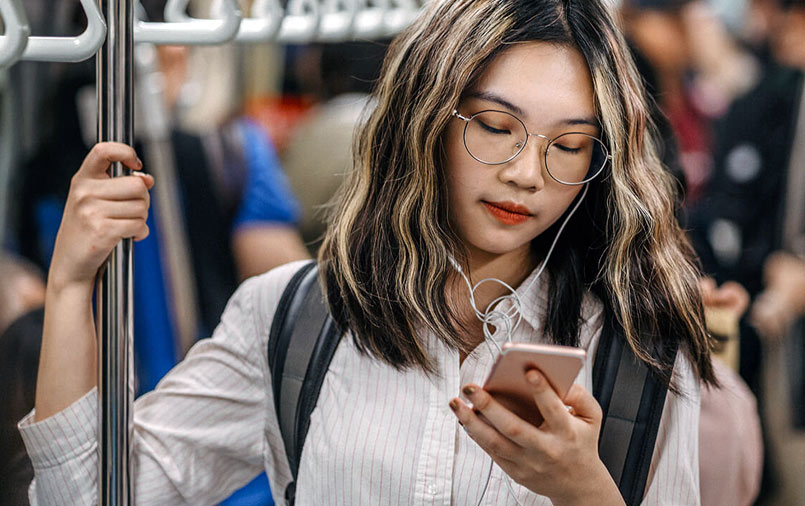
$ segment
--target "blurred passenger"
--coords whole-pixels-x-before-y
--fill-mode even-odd
[[[687,183],[686,206],[695,203],[712,170],[712,141],[711,120],[723,113],[731,100],[751,86],[755,79],[757,65],[733,42],[722,25],[703,2],[695,0],[625,0],[621,10],[625,33],[640,61],[644,62],[641,69],[661,109],[668,118],[678,143],[680,161]]]
[[[700,449],[699,453],[701,506],[748,506],[754,503],[760,489],[764,457],[764,447],[756,398],[734,370],[737,365],[738,321],[749,306],[749,294],[739,283],[727,282],[718,287],[712,278],[704,278],[701,283],[707,325],[717,342],[714,351],[714,371],[720,383],[718,389],[704,384],[702,390],[699,432]]]
[[[295,259],[305,258],[307,253],[294,228],[298,207],[266,134],[253,123],[238,119],[204,137],[175,130],[169,135],[176,166],[177,192],[189,245],[189,253],[199,315],[199,334],[209,333],[217,322],[228,298],[242,279]],[[52,117],[42,121],[48,140],[25,168],[20,181],[20,222],[17,227],[22,254],[45,270],[48,266],[71,176],[62,169],[72,160],[79,160],[91,139],[85,139],[81,132],[93,130],[94,113],[82,112],[80,96],[87,85],[92,87],[91,66],[72,68],[68,78],[59,83],[51,109]],[[174,340],[164,341],[163,336],[175,335],[168,310],[171,300],[165,280],[168,274],[161,243],[158,219],[151,215],[149,222],[153,236],[135,245],[135,320],[136,346],[140,347],[138,367],[138,382],[142,391],[150,390],[179,357]]]
[[[751,321],[755,327],[765,337],[772,339],[780,339],[788,335],[793,330],[793,326],[805,315],[805,259],[783,252],[777,252],[769,256],[764,265],[764,289],[756,298],[752,308]]]
[[[772,45],[777,64],[751,92],[736,101],[718,128],[719,135],[716,148],[714,177],[707,190],[706,196],[695,209],[692,219],[693,237],[706,272],[712,273],[718,281],[736,280],[746,288],[754,300],[764,289],[764,266],[774,251],[785,250],[796,256],[805,253],[802,228],[805,185],[801,174],[805,168],[801,146],[805,145],[805,117],[802,94],[805,65],[805,23],[796,21],[801,17],[805,18],[805,1],[789,0],[789,12],[776,18]],[[741,373],[756,392],[759,386],[759,364],[760,346],[753,328],[745,323],[741,330],[742,345],[747,353],[742,353]],[[770,268],[770,276],[776,280],[776,268]]]
[[[714,174],[703,197],[691,214],[692,235],[704,269],[719,281],[734,280],[746,287],[753,302],[748,318],[743,319],[740,326],[741,348],[739,371],[756,395],[762,408],[774,392],[763,392],[764,345],[759,338],[764,337],[776,340],[787,334],[788,344],[795,353],[788,354],[792,397],[784,399],[785,405],[771,407],[775,416],[785,421],[784,430],[792,430],[787,424],[790,418],[795,427],[805,428],[805,398],[802,375],[805,332],[801,317],[803,289],[800,258],[805,254],[805,99],[803,95],[803,73],[805,65],[805,3],[801,0],[784,0],[778,7],[778,14],[771,16],[770,45],[774,59],[760,83],[746,95],[736,100],[717,128]],[[785,470],[797,463],[779,462],[774,465],[780,472],[765,471],[762,498],[774,494]],[[780,436],[767,431],[767,439]],[[774,464],[777,460],[766,457],[767,463]],[[770,419],[763,420],[768,428]]]
[[[294,131],[288,146],[282,156],[283,165],[302,206],[300,231],[306,244],[315,252],[325,229],[323,208],[331,199],[352,167],[352,153],[353,131],[360,118],[371,106],[369,94],[378,76],[386,48],[386,44],[365,42],[346,43],[321,45],[312,47],[301,60],[305,77],[309,87],[313,87],[319,103],[308,114],[306,118]],[[310,68],[318,70],[312,76]]]
[[[663,163],[676,177],[686,193],[686,205],[697,198],[710,163],[709,128],[710,116],[719,114],[732,93],[738,93],[739,80],[728,74],[738,66],[725,65],[708,76],[701,70],[720,53],[729,54],[734,51],[725,33],[713,32],[712,27],[719,28],[715,20],[698,1],[627,1],[623,11],[636,62],[649,91],[659,106],[653,113],[663,144]],[[720,383],[719,389],[703,385],[699,431],[701,506],[731,506],[752,504],[758,495],[764,462],[760,420],[755,397],[736,372],[738,356],[738,320],[748,306],[749,296],[740,284],[728,281],[720,286],[709,277],[701,281],[707,326],[712,336],[719,337],[714,371]],[[695,101],[695,89],[709,89],[709,109],[703,111]],[[705,40],[696,30],[697,25],[710,27],[711,41]],[[714,42],[707,51],[702,51],[697,45]],[[685,220],[685,213],[680,209],[678,218]]]
[[[34,403],[37,368],[41,343],[45,286],[42,274],[35,266],[19,258],[0,252],[0,342],[0,504],[12,506],[24,506],[28,504],[28,486],[34,475],[32,467],[16,425],[18,420],[33,408]]]

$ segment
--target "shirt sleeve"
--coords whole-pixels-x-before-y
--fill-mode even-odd
[[[201,505],[218,503],[267,467],[273,490],[289,479],[274,409],[267,363],[267,333],[276,303],[287,281],[302,263],[296,262],[245,282],[232,297],[212,337],[198,342],[187,355],[153,390],[135,401],[132,449],[136,503],[141,506],[173,504]],[[45,420],[33,423],[33,412],[20,422],[20,429],[34,467],[36,478],[30,489],[31,504],[97,504],[97,393],[93,390],[63,411]]]
[[[270,223],[275,224],[297,224],[300,214],[300,207],[269,138],[258,126],[248,121],[242,121],[239,126],[243,132],[244,146],[247,174],[243,197],[234,222],[234,228]]]
[[[688,359],[680,352],[677,357],[674,372],[674,380],[680,391],[679,395],[669,391],[666,398],[648,478],[647,492],[641,504],[645,506],[700,506],[699,461],[699,446],[698,442],[700,405],[700,384]]]

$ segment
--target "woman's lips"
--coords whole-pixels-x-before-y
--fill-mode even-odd
[[[508,225],[515,225],[520,224],[528,220],[532,215],[527,208],[513,203],[505,202],[493,202],[482,201],[482,202],[492,216],[502,223]]]

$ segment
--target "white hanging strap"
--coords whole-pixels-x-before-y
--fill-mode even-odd
[[[30,30],[24,10],[20,0],[0,0],[0,15],[5,26],[5,35],[0,36],[0,68],[11,65],[20,59],[25,49],[30,34]]]
[[[318,28],[318,40],[324,42],[334,42],[348,40],[352,38],[354,20],[359,7],[358,0],[322,0],[322,12]]]
[[[391,0],[391,7],[384,16],[383,22],[385,34],[390,37],[398,34],[410,24],[419,15],[419,6],[417,0]]]
[[[80,0],[84,12],[88,20],[87,27],[83,33],[76,37],[42,37],[38,36],[30,37],[20,59],[30,61],[65,62],[79,62],[90,58],[96,54],[105,41],[106,33],[106,23],[95,0]],[[15,28],[7,25],[7,31]]]
[[[255,0],[251,8],[250,17],[244,18],[240,23],[240,27],[235,40],[244,43],[252,43],[269,42],[275,40],[283,21],[284,11],[278,0]]]
[[[185,11],[190,0],[169,0],[165,8],[165,18],[167,22],[159,23],[142,21],[138,19],[135,24],[134,35],[135,42],[141,42],[166,45],[215,45],[225,43],[234,39],[238,33],[242,19],[242,15],[236,0],[222,0],[220,8],[211,19],[198,19],[188,16]]]
[[[320,17],[320,7],[317,0],[290,0],[277,37],[277,42],[296,44],[308,43],[316,39]]]
[[[375,39],[387,36],[386,27],[384,23],[385,17],[391,8],[391,0],[359,0],[360,4],[360,9],[356,15],[353,26],[353,31],[355,39]]]

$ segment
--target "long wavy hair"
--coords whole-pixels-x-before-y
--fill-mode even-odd
[[[668,385],[677,348],[684,350],[703,380],[713,381],[708,338],[705,328],[694,253],[674,214],[679,201],[677,185],[658,158],[658,141],[651,120],[645,91],[626,44],[606,6],[597,0],[432,0],[417,21],[393,41],[374,93],[376,105],[355,136],[353,173],[335,198],[319,257],[321,280],[332,314],[341,327],[350,330],[358,349],[400,369],[419,367],[434,373],[437,368],[421,337],[425,330],[435,333],[450,348],[468,352],[472,345],[462,338],[459,312],[449,303],[448,289],[455,274],[447,259],[450,254],[466,263],[466,248],[450,223],[442,137],[455,107],[492,60],[513,44],[536,40],[575,47],[585,58],[591,74],[602,136],[614,156],[605,176],[591,182],[587,197],[567,228],[549,262],[549,302],[544,330],[547,339],[558,344],[578,345],[582,299],[588,289],[604,303],[610,324],[619,323],[632,350]],[[561,220],[533,241],[535,251],[543,255]]]

